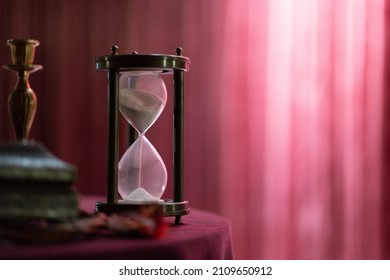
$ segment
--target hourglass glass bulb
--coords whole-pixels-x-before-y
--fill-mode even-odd
[[[118,172],[119,193],[124,200],[133,201],[158,201],[161,197],[166,187],[167,181],[167,171],[163,161],[157,151],[145,136],[141,135],[125,153],[120,160],[118,168],[119,174]]]
[[[127,75],[121,78],[121,83],[127,83],[127,87],[121,87],[119,95],[119,107],[122,114],[131,125],[140,133],[145,133],[149,127],[153,124],[160,115],[165,106],[167,96],[165,84],[161,77],[158,75],[136,75],[133,73],[129,76]]]
[[[166,103],[167,94],[165,85],[161,77],[157,73],[151,72],[124,72],[120,79],[119,102],[119,107],[120,111],[125,118],[139,133],[138,137],[121,158],[118,168],[118,189],[120,194],[125,201],[133,203],[159,201],[166,187],[167,181],[167,171],[164,163],[157,151],[145,136],[145,132],[150,128],[160,115],[164,108]]]

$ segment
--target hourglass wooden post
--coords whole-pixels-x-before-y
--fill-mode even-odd
[[[187,215],[190,211],[188,201],[184,201],[184,72],[188,71],[190,59],[182,56],[182,48],[177,48],[176,55],[141,54],[135,53],[124,55],[118,55],[118,48],[114,45],[111,55],[99,57],[95,59],[97,70],[108,70],[108,149],[107,178],[107,202],[96,202],[96,210],[108,213],[129,211],[138,205],[153,204],[160,205],[165,216],[175,216],[175,224],[180,224],[182,215]],[[160,115],[165,106],[167,97],[166,88],[161,75],[173,73],[174,90],[173,97],[174,104],[173,119],[174,126],[173,137],[174,141],[173,148],[173,199],[161,200],[167,181],[166,166],[157,151],[145,136],[146,132],[154,123]],[[118,110],[129,123],[129,147],[122,157],[118,164]],[[123,199],[118,201],[118,192]]]
[[[180,69],[176,69],[174,72],[174,131],[174,143],[174,156],[173,160],[174,164],[174,188],[173,201],[179,203],[184,200],[184,134],[184,71]],[[177,47],[176,53],[178,56],[182,56],[182,49]],[[176,216],[176,220],[175,223],[177,224],[181,223],[181,216]]]
[[[117,168],[118,160],[118,107],[119,109],[118,94],[119,72],[117,69],[109,69],[108,72],[108,143],[107,166],[107,204],[111,205],[117,203],[118,197],[117,190],[118,189],[112,186],[117,186],[118,181],[117,178],[118,166]],[[118,50],[118,46],[113,46],[111,50],[111,55],[117,55]]]

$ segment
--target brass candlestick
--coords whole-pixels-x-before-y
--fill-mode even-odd
[[[16,138],[19,140],[23,140],[28,139],[32,123],[34,119],[36,111],[37,103],[36,95],[30,85],[28,80],[30,73],[32,73],[42,69],[42,66],[33,64],[35,53],[35,48],[39,45],[39,41],[30,39],[20,40],[11,39],[7,41],[7,43],[11,50],[11,54],[12,64],[2,66],[6,69],[15,72],[17,75],[17,82],[15,87],[8,97],[8,109],[10,117],[13,123]]]

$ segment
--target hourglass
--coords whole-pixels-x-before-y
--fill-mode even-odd
[[[98,57],[95,60],[97,70],[108,70],[108,151],[107,174],[107,202],[96,202],[95,210],[107,213],[125,212],[135,208],[139,205],[155,204],[160,205],[164,216],[176,216],[175,223],[181,224],[181,216],[189,214],[188,201],[184,200],[184,182],[183,178],[184,164],[184,72],[188,71],[190,59],[182,55],[182,48],[177,48],[176,55],[140,54],[135,52],[131,54],[119,55],[117,46],[113,46],[111,55]],[[173,130],[173,199],[162,199],[168,180],[167,170],[163,160],[145,134],[158,118],[166,105],[168,93],[161,75],[173,73],[174,88],[173,99],[174,104],[173,121],[174,125]],[[118,111],[129,122],[129,147],[118,162]],[[117,199],[119,194],[122,199]]]

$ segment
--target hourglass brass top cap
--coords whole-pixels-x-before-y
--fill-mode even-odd
[[[96,65],[96,69],[100,70],[105,69],[116,69],[120,71],[126,71],[149,70],[151,71],[156,70],[161,70],[164,72],[172,70],[179,70],[188,71],[189,69],[190,59],[181,55],[182,50],[180,47],[180,52],[176,52],[181,54],[179,55],[151,54],[138,54],[136,51],[130,54],[120,55],[118,53],[118,47],[116,46],[111,49],[111,55],[105,56],[96,57],[95,60]]]

